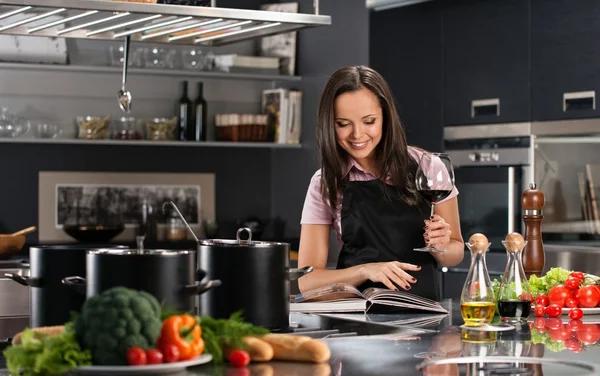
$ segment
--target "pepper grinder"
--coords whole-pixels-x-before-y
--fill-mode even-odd
[[[532,275],[541,277],[545,262],[545,255],[543,247],[541,228],[541,224],[543,219],[543,209],[545,202],[544,193],[536,188],[536,184],[532,182],[527,190],[524,191],[521,198],[522,212],[522,218],[525,224],[525,241],[527,242],[522,256],[522,263],[527,279]]]

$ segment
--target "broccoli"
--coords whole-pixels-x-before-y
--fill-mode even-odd
[[[154,347],[160,334],[162,325],[160,304],[154,296],[142,291],[138,291],[122,287],[114,287],[86,300],[79,315],[75,318],[74,325],[78,341],[84,348],[90,350],[94,365],[127,365],[126,353],[129,348],[136,346],[146,349]]]

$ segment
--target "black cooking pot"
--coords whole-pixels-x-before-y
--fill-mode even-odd
[[[290,280],[294,280],[312,271],[312,267],[289,269],[289,244],[251,240],[252,233],[249,228],[242,228],[237,231],[236,240],[199,240],[198,245],[198,268],[206,271],[209,278],[218,278],[223,282],[219,289],[210,291],[200,297],[200,314],[220,318],[228,318],[232,313],[242,310],[245,321],[274,330],[289,328],[289,310]],[[244,231],[248,232],[248,240],[240,240],[240,234]]]
[[[211,280],[205,283],[199,283],[207,274],[202,270],[196,270],[195,251],[155,250],[145,250],[99,249],[88,252],[86,256],[87,278],[72,276],[63,279],[63,283],[70,286],[89,298],[113,287],[121,286],[133,289],[146,291],[156,297],[163,307],[174,310],[196,312],[196,296],[220,285],[220,280]]]
[[[85,296],[77,293],[62,284],[62,278],[74,275],[86,276],[86,252],[90,250],[105,247],[105,245],[87,245],[75,244],[73,245],[62,245],[40,246],[30,248],[30,277],[25,277],[12,273],[5,273],[6,276],[23,285],[31,287],[30,292],[31,299],[30,306],[30,327],[62,325],[71,318],[71,312],[79,312],[85,300]],[[118,249],[126,249],[126,246],[113,246]]]

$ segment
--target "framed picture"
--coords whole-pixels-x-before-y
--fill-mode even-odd
[[[294,75],[296,70],[296,56],[297,32],[290,32],[261,38],[260,43],[260,56],[279,57],[281,62],[280,73],[284,75]],[[279,12],[298,13],[298,2],[287,2],[283,3],[262,4],[261,9],[267,11]]]
[[[119,173],[89,172],[39,172],[39,218],[38,223],[40,243],[46,242],[75,241],[63,231],[63,226],[67,224],[92,225],[98,224],[123,223],[126,229],[112,241],[134,241],[141,204],[145,198],[158,214],[158,239],[164,239],[165,218],[161,215],[163,202],[173,201],[198,236],[203,236],[203,222],[208,220],[215,221],[215,174],[181,173]],[[193,239],[192,235],[187,233],[188,239]]]

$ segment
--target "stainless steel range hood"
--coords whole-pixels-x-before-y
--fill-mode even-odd
[[[223,45],[256,38],[314,27],[331,25],[331,17],[319,14],[318,0],[314,0],[314,14],[292,13],[212,7],[171,5],[117,1],[95,0],[0,0],[0,34],[88,39],[117,40],[130,36],[131,41],[196,45]],[[23,20],[22,14],[32,15]],[[58,15],[61,19],[55,20]]]

